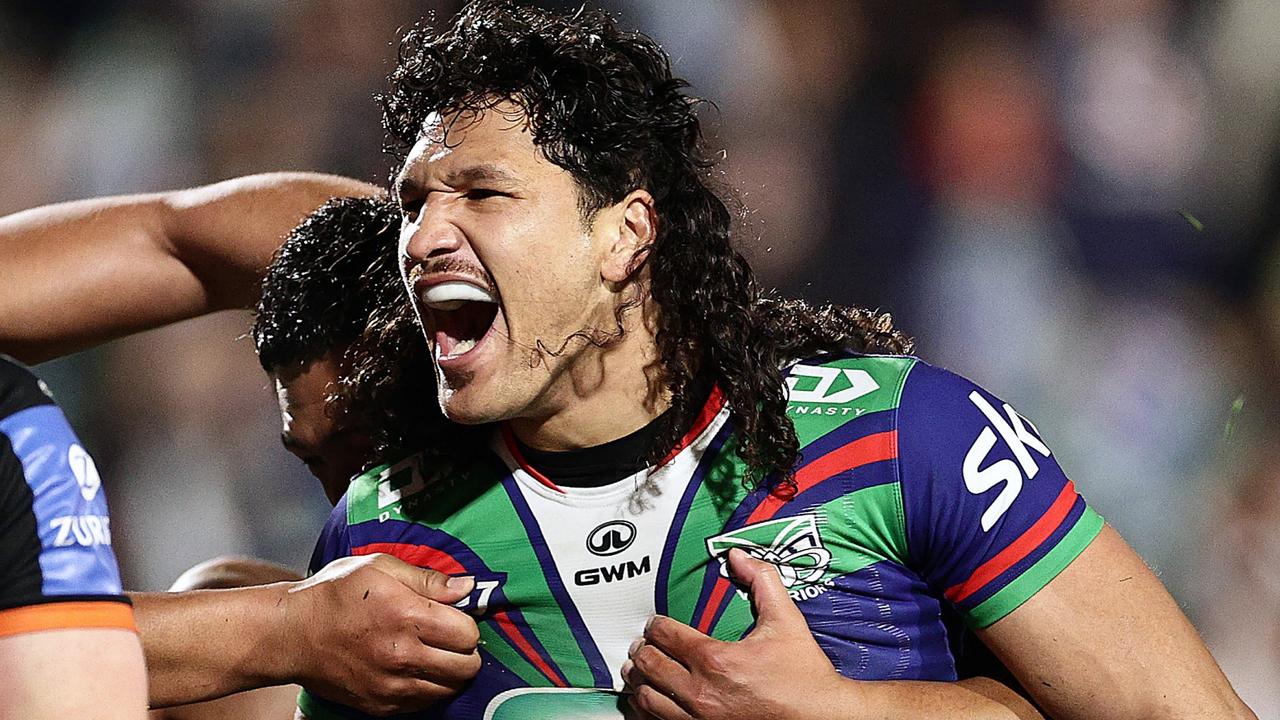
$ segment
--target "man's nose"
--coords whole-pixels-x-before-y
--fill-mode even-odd
[[[401,256],[421,262],[431,257],[449,254],[461,248],[465,242],[465,236],[461,229],[451,217],[447,208],[424,209],[414,221],[405,223],[401,229]]]

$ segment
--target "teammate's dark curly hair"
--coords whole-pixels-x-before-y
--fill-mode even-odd
[[[397,205],[380,198],[356,197],[329,200],[290,232],[266,271],[252,332],[261,365],[267,372],[285,376],[320,358],[337,353],[340,363],[339,386],[331,400],[330,410],[371,434],[377,458],[406,449],[423,447],[446,431],[444,418],[435,401],[435,377],[426,343],[405,300],[395,257],[400,220]],[[394,361],[397,372],[393,378],[384,374],[386,358]]]
[[[359,291],[360,284],[375,282],[378,273],[394,281],[399,279],[394,263],[394,252],[384,252],[383,243],[395,247],[399,221],[398,208],[383,199],[353,197],[332,199],[306,217],[287,237],[267,268],[251,333],[261,366],[271,374],[318,359],[353,342],[363,331],[366,320],[379,300],[374,294]]]
[[[655,41],[641,34],[621,30],[606,12],[584,9],[565,15],[500,0],[483,0],[467,5],[448,29],[438,34],[420,26],[404,35],[384,99],[384,122],[394,151],[402,153],[416,142],[428,114],[440,111],[485,111],[506,100],[516,104],[529,122],[533,140],[546,157],[576,178],[584,217],[643,187],[654,197],[658,219],[657,237],[643,259],[658,312],[657,341],[664,380],[673,400],[673,412],[666,413],[651,455],[657,459],[680,440],[701,399],[688,390],[709,379],[718,384],[727,399],[738,434],[738,452],[751,471],[750,483],[772,474],[776,480],[789,483],[799,444],[786,410],[780,350],[786,336],[770,326],[771,313],[800,307],[776,302],[763,304],[751,268],[730,242],[735,217],[714,190],[714,162],[702,138],[696,100],[683,92],[688,84],[672,75],[668,57]],[[853,310],[818,312],[799,321],[807,330],[805,348],[831,344],[862,351],[903,352],[909,345],[881,316]]]
[[[443,448],[455,453],[480,442],[479,434],[446,421],[436,400],[437,389],[435,371],[423,333],[407,300],[397,267],[396,241],[399,219],[398,210],[389,243],[381,243],[384,252],[378,263],[370,267],[360,281],[360,290],[369,306],[361,331],[344,356],[345,370],[340,379],[342,409],[370,434],[376,456],[383,460],[427,448]]]

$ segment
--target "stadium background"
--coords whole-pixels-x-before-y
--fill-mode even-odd
[[[882,307],[918,339],[919,354],[990,387],[1034,421],[1084,494],[1161,573],[1260,718],[1280,718],[1280,429],[1276,382],[1280,345],[1280,3],[1269,0],[985,0],[615,0],[604,5],[663,42],[696,92],[717,102],[706,114],[710,138],[726,152],[728,176],[751,211],[743,243],[766,285],[807,298]],[[317,169],[380,182],[389,173],[372,93],[381,88],[397,31],[433,8],[447,19],[458,4],[450,1],[6,0],[0,11],[0,212],[93,195],[164,189],[272,169]],[[215,554],[248,553],[302,568],[327,508],[317,484],[278,446],[279,412],[246,338],[248,314],[228,312],[41,366],[104,471],[125,583],[133,589],[164,589],[185,567]]]

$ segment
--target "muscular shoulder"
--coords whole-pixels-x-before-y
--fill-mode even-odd
[[[436,494],[428,489],[430,484],[434,488],[450,483],[449,469],[431,461],[431,452],[421,451],[392,459],[370,469],[353,480],[346,496],[348,523],[355,524],[371,520],[385,520],[393,516],[403,516]]]
[[[399,457],[375,466],[353,479],[343,499],[343,524],[350,526],[385,523],[389,521],[438,523],[472,501],[476,495],[493,486],[503,473],[499,460],[486,449],[472,457],[460,458],[426,450]]]
[[[897,411],[898,461],[909,553],[915,566],[974,626],[983,627],[999,619],[1044,587],[1092,541],[1101,527],[1101,519],[1085,504],[1035,424],[993,394],[957,374],[920,362],[913,367],[904,385]]]
[[[788,397],[787,413],[795,426],[802,448],[831,435],[848,436],[864,431],[872,432],[890,430],[893,423],[892,413],[899,405],[904,384],[919,360],[908,356],[829,354],[799,361],[786,370]],[[883,414],[879,422],[867,422],[863,417]]]

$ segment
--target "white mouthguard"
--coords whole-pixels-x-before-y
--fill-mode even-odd
[[[469,283],[458,281],[450,281],[430,286],[421,293],[421,300],[423,304],[432,309],[447,311],[454,310],[461,306],[466,301],[476,302],[497,303],[496,299],[485,290]]]

